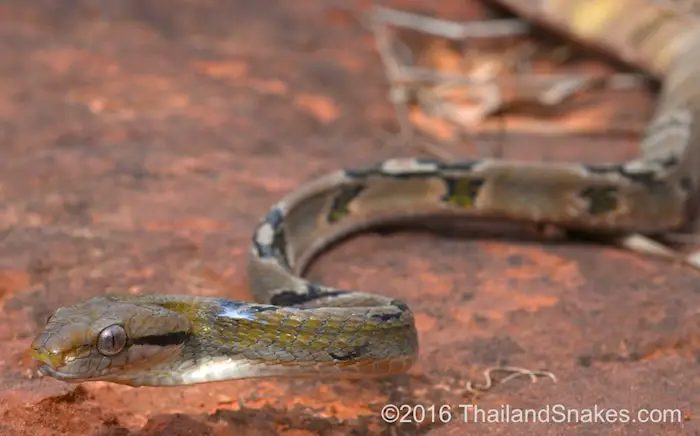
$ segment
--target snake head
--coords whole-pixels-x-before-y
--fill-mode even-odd
[[[191,324],[188,318],[157,304],[140,301],[126,297],[104,296],[93,298],[79,304],[60,308],[49,318],[43,331],[36,337],[31,346],[31,355],[38,367],[39,373],[69,382],[94,381],[100,380],[132,385],[133,379],[142,375],[145,368],[157,368],[184,345],[189,336]]]

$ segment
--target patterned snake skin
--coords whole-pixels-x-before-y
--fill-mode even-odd
[[[256,303],[191,296],[161,295],[103,296],[57,310],[32,345],[31,351],[43,374],[71,382],[101,380],[131,385],[179,385],[251,377],[356,377],[379,376],[406,371],[418,358],[418,343],[413,314],[405,303],[378,294],[336,289],[309,282],[300,276],[315,254],[340,238],[403,218],[433,216],[504,218],[617,237],[662,234],[683,226],[689,219],[689,203],[700,182],[700,66],[700,26],[696,19],[645,0],[499,0],[523,17],[551,27],[577,40],[605,50],[657,77],[662,84],[656,110],[641,141],[640,156],[622,164],[530,163],[486,159],[454,163],[425,159],[394,159],[365,168],[338,171],[300,187],[273,206],[254,232],[247,273]]]

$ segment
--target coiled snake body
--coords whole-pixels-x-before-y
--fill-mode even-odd
[[[639,157],[621,164],[531,163],[496,160],[478,160],[456,163],[427,159],[394,159],[363,169],[339,171],[306,184],[276,204],[255,229],[247,274],[256,304],[213,298],[169,295],[103,296],[57,310],[32,345],[32,356],[40,365],[40,372],[67,381],[103,380],[132,385],[180,385],[238,378],[273,376],[332,376],[353,377],[378,376],[403,372],[417,360],[418,344],[413,315],[404,302],[376,294],[337,289],[308,282],[299,275],[317,252],[341,237],[401,218],[441,215],[494,217],[550,224],[559,228],[611,235],[617,238],[665,233],[687,223],[689,202],[700,182],[700,52],[700,27],[696,20],[642,0],[513,0],[501,2],[520,14],[562,30],[577,39],[610,50],[624,60],[643,68],[663,81],[658,104],[641,143]]]

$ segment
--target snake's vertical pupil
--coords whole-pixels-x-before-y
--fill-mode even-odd
[[[123,327],[119,325],[111,325],[102,330],[98,336],[97,343],[97,348],[100,353],[106,356],[112,356],[117,354],[123,350],[126,344],[126,333]]]

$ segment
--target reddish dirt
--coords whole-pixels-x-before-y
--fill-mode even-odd
[[[338,247],[316,263],[310,275],[325,283],[385,293],[406,299],[416,313],[422,349],[420,363],[405,376],[365,381],[235,381],[179,388],[132,388],[102,383],[72,385],[34,377],[27,354],[28,345],[54,308],[106,292],[180,292],[249,300],[243,266],[253,225],[272,203],[305,180],[337,168],[369,163],[390,156],[417,154],[385,145],[397,126],[372,36],[346,11],[331,2],[136,0],[93,2],[74,0],[13,1],[0,4],[0,195],[0,413],[1,435],[199,435],[464,434],[474,427],[455,412],[450,423],[384,425],[378,412],[385,403],[458,406],[472,401],[463,395],[466,380],[481,380],[481,371],[498,363],[554,371],[559,382],[517,380],[498,386],[474,402],[482,408],[542,408],[559,404],[574,409],[681,409],[684,423],[477,424],[478,434],[673,434],[697,432],[700,377],[700,275],[687,269],[602,246],[576,243],[545,245],[520,239],[474,237],[459,240],[427,234],[366,235]],[[559,138],[512,134],[506,142],[505,156],[534,159],[619,159],[634,149],[634,138]],[[649,114],[649,97],[639,94],[598,99],[599,112],[586,108],[579,117],[605,117],[611,103],[642,120]],[[427,8],[432,2],[404,0],[392,5],[462,19],[480,16],[477,4]],[[365,10],[368,2],[347,3],[353,12]],[[458,143],[448,147],[457,154],[465,154]]]

